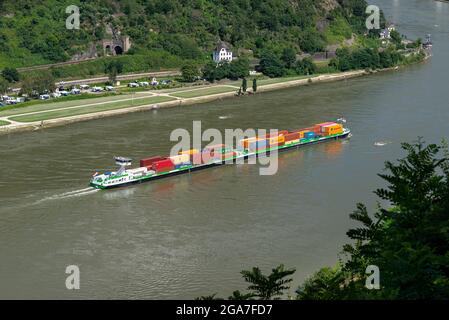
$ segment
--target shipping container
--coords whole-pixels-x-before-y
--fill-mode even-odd
[[[206,157],[205,156],[203,160],[203,153],[197,153],[190,156],[190,160],[193,165],[199,165],[207,162],[205,160]]]
[[[285,140],[285,137],[283,136],[273,136],[275,137],[271,137],[268,139],[267,140],[270,147],[274,145],[279,145],[284,144]]]
[[[307,131],[309,132],[305,132],[304,135],[304,139],[311,139],[315,137],[315,133],[311,131]]]
[[[260,138],[269,138],[278,136],[282,136],[287,134],[289,133],[288,130],[280,130],[276,133],[278,134],[273,134],[269,133],[269,129],[268,131],[267,129],[268,133],[265,135],[260,136]]]
[[[170,171],[174,169],[175,167],[173,163],[170,159],[165,159],[163,160],[154,162],[152,165],[153,170],[158,173]]]
[[[249,139],[245,141],[244,140],[243,146],[245,149],[249,149],[251,145],[262,145],[266,144],[266,139],[258,138],[251,138],[253,139]]]
[[[298,140],[300,137],[300,133],[298,132],[292,132],[294,133],[290,133],[285,135],[284,134],[285,142],[288,142],[294,140]]]
[[[181,164],[185,163],[189,163],[190,161],[190,156],[187,154],[182,154],[180,155],[170,156],[169,158],[173,163],[175,166]]]
[[[214,145],[209,145],[204,148],[204,150],[219,150],[227,147],[225,146],[227,145],[221,144],[216,144]]]
[[[181,151],[177,154],[182,155],[182,154],[193,155],[198,153],[200,152],[196,149],[191,149],[189,150]]]
[[[334,124],[336,123],[332,124],[321,127],[321,132],[324,133],[329,134],[327,135],[339,134],[343,132],[343,126],[340,124]]]
[[[163,160],[164,158],[160,156],[156,156],[154,157],[142,159],[140,161],[140,167],[151,167],[152,164],[157,161]]]
[[[257,140],[249,143],[247,149],[253,151],[257,149],[264,149],[266,148],[268,143],[266,139],[259,139]]]
[[[235,152],[231,152],[233,151],[230,152],[221,154],[215,154],[214,157],[216,160],[227,160],[233,158],[235,156]]]

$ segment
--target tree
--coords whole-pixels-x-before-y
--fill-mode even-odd
[[[197,67],[192,63],[187,63],[189,64],[185,64],[181,69],[181,70],[183,81],[188,82],[194,82],[197,78],[199,75],[199,71]]]
[[[281,59],[287,69],[291,69],[295,64],[296,60],[296,52],[293,48],[287,47],[289,48],[284,48],[283,53],[282,51]]]
[[[300,75],[308,75],[313,74],[317,71],[317,67],[311,58],[306,57],[304,59],[297,61],[295,68],[296,73]]]
[[[0,94],[6,94],[8,90],[9,86],[9,82],[2,77],[0,77]]]
[[[261,58],[260,63],[260,68],[263,74],[264,74],[270,77],[281,77],[285,75],[286,71],[281,60],[280,59],[274,52],[268,51],[264,52]]]
[[[317,296],[324,292],[329,296],[340,297],[346,299],[386,298],[391,299],[447,299],[449,295],[449,222],[449,151],[446,143],[425,145],[420,138],[415,144],[403,143],[402,147],[408,154],[396,163],[387,161],[385,165],[387,172],[378,175],[388,183],[387,187],[376,190],[375,194],[389,206],[385,208],[380,206],[372,217],[364,204],[358,204],[356,210],[349,216],[362,226],[348,230],[347,235],[356,243],[344,246],[344,252],[347,257],[341,271],[335,271],[331,276],[321,275],[312,282],[308,281],[298,290],[300,298]],[[365,285],[366,276],[365,272],[368,265],[376,265],[381,273],[381,290],[366,290]]]
[[[254,93],[256,93],[257,89],[257,79],[254,78],[253,80],[252,87]]]
[[[249,75],[249,63],[248,59],[242,57],[242,58],[237,59],[232,61],[229,65],[229,69],[227,74],[226,77],[230,79],[235,80],[241,78],[243,78]]]
[[[108,74],[109,80],[111,83],[115,83],[118,75],[119,73],[120,75],[123,71],[124,65],[122,61],[118,60],[114,60],[107,62],[105,65],[105,73]]]
[[[16,70],[18,69],[12,68],[7,67],[2,70],[1,74],[4,79],[11,83],[16,82],[20,80],[20,76],[18,71]]]
[[[276,299],[284,293],[284,291],[289,289],[289,284],[293,279],[289,277],[297,270],[293,269],[285,269],[282,264],[272,270],[271,274],[267,276],[263,274],[259,268],[254,266],[252,270],[243,270],[241,273],[246,282],[251,283],[248,287],[253,296],[258,297],[263,300]]]
[[[242,83],[242,91],[245,92],[247,91],[247,79],[245,78],[243,78]]]
[[[212,83],[216,80],[217,73],[216,75],[217,68],[217,64],[215,62],[211,61],[204,66],[202,71],[203,77],[203,78]]]
[[[55,81],[54,77],[50,71],[42,71],[37,74],[31,75],[24,78],[22,82],[21,94],[27,94],[28,96],[32,96],[36,94],[47,92],[53,92],[56,88]]]
[[[402,43],[402,38],[399,32],[395,30],[393,30],[390,32],[390,36],[393,43],[398,47],[400,47]]]

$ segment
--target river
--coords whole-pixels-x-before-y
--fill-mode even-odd
[[[422,135],[427,143],[449,138],[449,40],[449,4],[430,0],[372,1],[380,6],[401,32],[411,38],[422,37],[430,33],[434,42],[433,57],[430,61],[403,69],[340,82],[300,87],[240,98],[233,98],[205,104],[138,113],[73,124],[67,126],[0,137],[0,298],[107,298],[187,299],[214,293],[226,298],[234,290],[247,288],[238,272],[258,265],[265,273],[280,263],[297,269],[290,293],[306,278],[321,267],[335,264],[343,244],[349,241],[345,233],[353,225],[348,216],[359,202],[366,203],[372,211],[378,201],[372,191],[385,184],[376,174],[382,171],[385,161],[403,156],[400,146],[401,141],[413,141]],[[343,117],[354,134],[350,140],[317,145],[280,154],[278,174],[260,177],[257,165],[226,166],[125,188],[108,191],[90,190],[87,185],[92,172],[114,168],[112,156],[121,155],[137,158],[167,153],[172,145],[168,136],[174,128],[192,128],[192,120],[202,120],[203,128],[296,128]],[[67,290],[65,285],[67,265],[78,265],[81,273],[81,290]]]

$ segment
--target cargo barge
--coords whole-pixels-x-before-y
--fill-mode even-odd
[[[115,157],[116,164],[121,168],[114,172],[108,172],[101,174],[95,173],[91,179],[90,184],[93,188],[104,189],[116,188],[132,184],[145,182],[196,171],[244,160],[253,157],[264,157],[275,151],[280,152],[302,147],[308,145],[350,137],[350,130],[341,124],[333,122],[325,122],[312,127],[294,131],[283,130],[272,136],[268,134],[264,136],[248,138],[240,140],[237,149],[232,149],[224,145],[207,146],[201,151],[194,149],[182,151],[177,155],[166,157],[157,156],[140,160],[140,167],[132,169],[126,169],[132,165],[131,158]]]

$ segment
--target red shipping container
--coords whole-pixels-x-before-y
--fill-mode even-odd
[[[158,173],[163,172],[174,170],[175,167],[173,163],[170,159],[165,159],[163,160],[154,162],[152,165],[153,170]]]
[[[160,156],[156,156],[154,157],[142,159],[140,161],[140,167],[151,167],[152,164],[157,161],[163,160],[166,159]]]
[[[286,142],[294,140],[300,139],[300,135],[299,132],[294,132],[292,133],[291,133],[284,135],[285,141]]]

